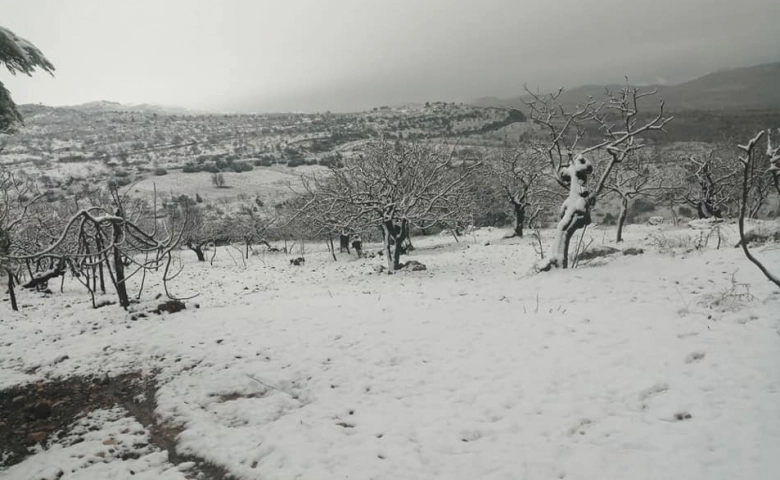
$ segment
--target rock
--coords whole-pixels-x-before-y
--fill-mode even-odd
[[[664,223],[665,221],[664,217],[660,216],[653,216],[648,219],[648,224],[651,225],[660,225]]]
[[[623,250],[622,252],[624,256],[635,255],[640,255],[644,253],[644,249],[631,247]]]
[[[412,271],[422,271],[427,270],[427,269],[426,265],[425,265],[420,262],[412,260],[410,260],[405,264],[401,267],[408,269]]]
[[[183,301],[173,299],[158,305],[158,307],[152,312],[159,315],[163,312],[174,313],[178,312],[182,310],[187,309]]]

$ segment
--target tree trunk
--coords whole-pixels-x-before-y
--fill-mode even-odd
[[[402,220],[400,226],[395,225],[394,221],[387,221],[382,224],[385,252],[389,271],[394,271],[400,269],[400,258],[404,249],[403,244],[408,236],[408,221]]]
[[[616,244],[623,241],[622,233],[624,224],[627,216],[628,200],[626,197],[622,197],[620,209],[617,226]]]
[[[401,254],[406,252],[406,249],[403,244],[408,241],[408,248],[410,251],[413,248],[410,240],[408,240],[408,224],[406,220],[402,220],[400,228],[400,231],[397,236],[395,244],[394,258],[393,262],[396,269],[400,268],[400,258]]]
[[[525,222],[526,208],[525,203],[519,202],[517,203],[513,202],[514,211],[515,215],[513,233],[514,231],[514,236],[523,237],[523,226]]]
[[[119,245],[122,235],[121,227],[115,223],[113,225],[113,240],[114,244],[113,249],[113,261],[115,273],[115,286],[120,305],[126,309],[129,305],[129,299],[125,282],[124,265],[121,251],[117,245]]]
[[[328,240],[326,244],[331,254],[334,261],[337,261],[337,258],[335,254],[335,248],[332,235],[331,233],[328,233]]]
[[[98,257],[98,261],[99,277],[101,293],[105,294],[106,293],[103,263]],[[103,250],[102,242],[98,234],[95,238],[97,247],[99,252]]]
[[[8,290],[11,303],[11,307],[13,311],[18,311],[18,307],[14,287],[15,286],[14,281],[14,276],[10,269],[7,270],[8,284]]]
[[[189,241],[186,245],[186,246],[195,253],[199,262],[205,262],[205,255],[203,251],[202,246],[201,244],[193,244]]]
[[[346,251],[347,254],[350,254],[349,243],[350,239],[349,235],[343,234],[343,233],[339,235],[340,246],[339,253],[343,253]]]
[[[588,176],[592,171],[592,166],[588,165],[584,158],[580,158],[580,163],[570,163],[566,170],[569,184],[569,194],[562,205],[560,219],[556,227],[556,236],[549,256],[539,267],[539,271],[548,271],[554,268],[568,268],[568,252],[571,239],[577,230],[591,224],[591,209],[594,202],[585,186]]]

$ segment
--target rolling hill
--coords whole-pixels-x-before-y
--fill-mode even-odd
[[[678,85],[651,85],[647,88],[657,87],[659,91],[659,98],[664,98],[669,111],[702,110],[771,110],[780,109],[780,62],[742,68],[720,70]],[[603,96],[605,88],[618,89],[622,85],[584,85],[563,92],[559,100],[564,107],[570,107],[587,101],[590,96],[597,98]],[[481,106],[510,106],[522,108],[527,97],[519,97],[504,99],[493,97],[485,97],[476,100],[473,104]]]

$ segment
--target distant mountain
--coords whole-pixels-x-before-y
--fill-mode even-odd
[[[780,62],[749,67],[720,70],[678,85],[650,85],[646,88],[657,87],[659,91],[656,98],[664,100],[669,111],[698,110],[771,110],[780,109]],[[612,90],[620,89],[623,85],[586,85],[564,91],[559,100],[564,107],[571,107],[577,104],[586,102],[590,96],[596,99],[602,98],[606,87]],[[504,99],[493,97],[483,97],[471,103],[480,106],[508,106],[523,108],[528,97],[519,97]]]
[[[134,112],[151,114],[155,113],[163,115],[196,115],[207,114],[207,112],[196,111],[180,107],[170,106],[164,106],[152,104],[123,104],[116,102],[101,100],[76,105],[61,107],[65,108],[87,112]]]

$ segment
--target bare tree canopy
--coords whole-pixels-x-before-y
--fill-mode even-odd
[[[526,89],[531,98],[527,105],[530,110],[530,118],[547,131],[547,141],[540,151],[546,157],[559,185],[570,192],[560,209],[560,220],[556,228],[556,237],[551,254],[540,267],[543,272],[555,268],[567,268],[569,243],[575,232],[591,223],[591,211],[614,169],[632,154],[643,147],[638,138],[654,131],[661,131],[672,118],[666,116],[663,101],[659,102],[658,114],[648,116],[643,115],[641,99],[656,94],[657,90],[645,90],[627,85],[618,92],[606,91],[604,100],[598,101],[591,97],[587,103],[578,105],[574,112],[567,112],[557,103],[563,89],[546,96],[537,94]],[[596,166],[588,157],[591,152],[605,150],[609,158],[593,188],[585,187]],[[585,134],[586,128],[595,128],[603,139],[588,147],[579,146]]]
[[[368,143],[364,152],[357,156],[343,159],[341,163],[331,168],[328,175],[313,177],[306,182],[306,189],[312,201],[307,203],[309,210],[305,217],[307,221],[324,231],[359,232],[381,227],[384,241],[384,253],[391,271],[400,267],[400,256],[403,252],[403,244],[408,239],[411,227],[425,229],[434,225],[461,220],[471,202],[470,193],[465,181],[481,163],[455,164],[452,158],[453,148],[418,144],[379,142]]]

